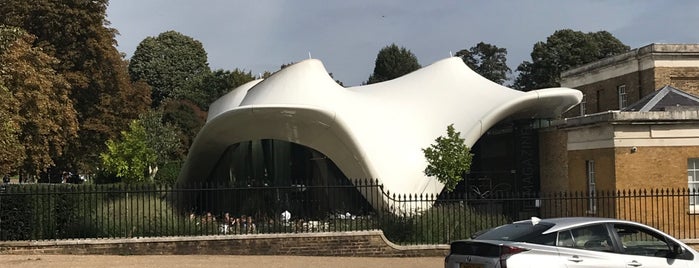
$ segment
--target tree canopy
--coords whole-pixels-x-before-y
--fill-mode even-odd
[[[37,37],[32,44],[48,55],[59,60],[50,65],[65,78],[70,88],[70,98],[78,117],[79,129],[77,138],[70,141],[67,153],[56,163],[67,169],[85,169],[96,166],[99,162],[99,153],[105,150],[105,140],[116,137],[120,131],[127,128],[130,121],[146,110],[150,104],[149,92],[141,92],[130,83],[124,61],[115,46],[116,29],[108,28],[109,23],[106,19],[106,11],[108,0],[85,1],[81,0],[4,0],[0,8],[0,23],[21,28]]]
[[[143,181],[147,178],[146,173],[149,166],[154,166],[157,159],[157,154],[154,149],[148,146],[147,139],[147,134],[145,128],[139,120],[134,120],[130,125],[129,131],[122,131],[121,136],[119,140],[107,140],[107,146],[108,150],[100,155],[106,170],[114,174],[125,182],[130,183]]]
[[[166,98],[182,98],[182,96],[190,96],[197,93],[187,92],[187,90],[198,90],[196,86],[187,86],[190,82],[199,79],[210,71],[208,64],[207,54],[201,42],[175,31],[168,31],[160,34],[156,37],[147,37],[139,44],[130,61],[128,69],[132,81],[143,80],[152,87],[152,106],[157,108]]]
[[[204,110],[208,110],[209,105],[219,98],[236,88],[255,79],[251,72],[247,72],[237,69],[230,71],[220,69],[215,71],[206,73],[198,77],[194,78],[195,80],[185,86],[185,90],[183,90],[183,95],[177,97],[177,99],[184,99],[192,101]]]
[[[456,132],[452,124],[447,127],[447,137],[441,136],[436,139],[434,144],[427,148],[422,149],[428,164],[424,171],[425,175],[430,176],[434,176],[443,184],[448,191],[453,191],[458,183],[463,179],[464,174],[470,170],[473,155],[470,152],[470,148],[465,144],[464,139],[460,137],[460,132]]]
[[[0,80],[2,100],[0,102],[0,117],[4,119],[0,131],[0,135],[8,139],[2,141],[2,148],[12,154],[0,159],[0,170],[7,172],[11,169],[19,167],[19,162],[24,171],[35,176],[55,164],[53,159],[63,154],[69,140],[77,134],[77,117],[69,95],[70,87],[67,81],[51,67],[58,60],[46,54],[39,48],[32,46],[35,37],[18,28],[8,27],[0,27]]]
[[[107,141],[108,150],[100,155],[106,171],[115,175],[123,181],[127,183],[146,181],[152,182],[160,166],[172,161],[178,157],[176,154],[179,149],[179,137],[176,128],[170,124],[162,122],[162,112],[150,111],[140,116],[139,120],[133,120],[128,131],[123,131],[118,139],[111,139]]]
[[[373,73],[366,82],[366,84],[372,84],[397,78],[419,69],[421,67],[416,56],[409,50],[403,47],[399,48],[396,44],[392,44],[381,49],[378,54],[375,63],[375,67]]]
[[[8,174],[21,164],[24,157],[24,151],[19,139],[20,130],[18,108],[19,110],[19,104],[12,94],[2,83],[2,79],[0,79],[0,174]]]
[[[178,153],[180,149],[180,142],[177,128],[171,124],[162,121],[162,112],[151,111],[140,116],[139,121],[144,128],[145,132],[145,140],[148,147],[152,149],[156,153],[156,157],[153,163],[150,163],[148,174],[150,180],[153,180],[160,166],[162,166],[170,162],[180,160]]]
[[[455,56],[462,58],[465,64],[482,76],[494,82],[503,85],[511,71],[506,62],[507,50],[504,48],[499,48],[496,46],[482,42],[479,43],[468,49],[464,49],[457,52]]]
[[[181,100],[170,100],[163,104],[162,111],[162,121],[175,127],[179,135],[179,149],[176,153],[180,159],[184,159],[194,139],[201,128],[205,124],[206,116],[206,112],[201,109],[198,105],[188,100],[179,99]]]
[[[519,74],[515,80],[513,86],[518,89],[525,91],[549,87],[556,87],[560,86],[560,74],[564,71],[588,63],[625,52],[629,51],[630,47],[624,44],[608,32],[604,31],[585,33],[568,29],[555,31],[545,42],[537,42],[534,46],[531,55],[532,61],[525,61],[517,67]]]

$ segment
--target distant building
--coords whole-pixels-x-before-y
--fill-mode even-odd
[[[561,74],[561,86],[578,89],[583,92],[584,96],[583,100],[579,106],[567,112],[564,116],[569,117],[591,114],[613,110],[621,110],[659,89],[668,85],[694,95],[699,95],[699,44],[652,44],[612,57],[606,58],[589,64],[566,71]]]
[[[699,97],[699,45],[677,45],[652,44],[624,54],[602,60],[564,72],[561,85],[578,89],[584,93],[584,100],[578,107],[567,112],[568,118],[554,122],[553,126],[539,131],[541,191],[547,192],[564,191],[588,192],[630,189],[656,189],[663,188],[686,189],[699,189]],[[693,213],[699,207],[699,199],[689,200],[686,210]]]
[[[580,102],[582,95],[578,90],[561,88],[543,89],[526,92],[514,90],[485,79],[467,67],[460,58],[452,57],[437,62],[399,78],[370,85],[345,88],[337,85],[319,60],[306,60],[287,67],[263,80],[252,81],[233,90],[213,103],[210,107],[207,121],[195,139],[179,176],[178,183],[212,183],[245,187],[297,186],[301,189],[318,185],[336,185],[352,179],[374,179],[380,182],[384,190],[393,193],[439,195],[444,185],[432,177],[425,176],[424,171],[427,164],[422,148],[427,148],[439,137],[446,134],[447,126],[452,125],[462,136],[466,145],[470,146],[491,127],[499,122],[513,118],[555,118]],[[293,196],[280,194],[273,202],[292,203]],[[324,193],[317,193],[317,199],[331,198],[345,204],[344,199]],[[372,202],[385,202],[390,197],[384,197],[380,200],[368,198]],[[374,208],[386,207],[385,203],[373,203]],[[530,160],[528,170],[532,171],[537,167]],[[362,195],[380,194],[363,190]],[[533,142],[536,137],[528,134],[527,139]]]
[[[652,218],[638,220],[670,231],[683,230],[688,227],[697,231],[695,223],[699,218],[699,196],[687,196],[687,190],[699,192],[699,96],[699,44],[651,44],[614,57],[604,59],[561,73],[561,85],[581,90],[584,95],[583,102],[564,114],[566,118],[552,122],[551,126],[538,131],[541,192],[565,193],[569,196],[584,196],[585,200],[572,199],[555,205],[556,216],[565,216],[571,208],[570,203],[578,202],[574,209],[582,209],[590,216],[619,217],[632,217],[638,213],[652,215]],[[641,208],[629,208],[626,202],[637,202],[633,199],[610,199],[604,197],[620,193],[634,191],[635,195],[651,194],[662,195]],[[660,223],[657,219],[663,215],[674,215],[678,221]],[[683,206],[670,205],[669,200],[675,201]],[[644,209],[643,213],[633,209]]]

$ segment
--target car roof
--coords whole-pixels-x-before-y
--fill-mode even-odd
[[[564,217],[562,218],[556,218],[540,219],[536,218],[514,222],[515,224],[530,223],[534,224],[533,221],[537,224],[542,223],[546,223],[554,225],[542,234],[545,234],[576,227],[581,226],[593,224],[606,223],[622,223],[638,225],[640,224],[633,222],[629,221],[610,218],[596,217]]]

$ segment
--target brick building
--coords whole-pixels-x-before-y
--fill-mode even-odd
[[[581,90],[584,95],[583,102],[576,108],[570,110],[564,117],[571,117],[613,110],[620,110],[667,85],[680,89],[688,93],[699,96],[699,44],[651,44],[623,54],[607,58],[576,68],[561,73],[561,86]]]
[[[568,112],[568,118],[556,121],[553,126],[539,130],[539,155],[541,192],[571,191],[586,192],[615,191],[633,189],[699,189],[699,97],[699,45],[666,45],[652,44],[621,55],[601,60],[563,73],[561,82],[562,86],[580,89],[586,95],[582,104]],[[680,210],[691,215],[699,212],[699,196],[685,200],[686,206]],[[591,215],[595,215],[595,209],[587,208]]]

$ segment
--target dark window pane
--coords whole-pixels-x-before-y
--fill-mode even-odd
[[[544,223],[540,223],[536,225],[526,222],[528,223],[519,223],[504,225],[490,230],[478,236],[474,239],[481,240],[501,240],[508,241],[525,242],[548,245],[553,245],[556,239],[555,234],[542,235],[542,233],[552,227],[552,224]]]

